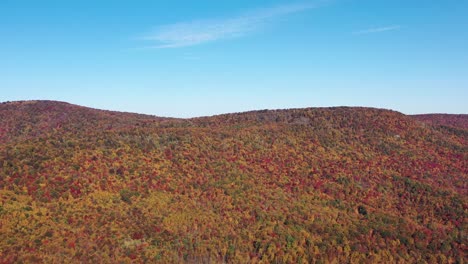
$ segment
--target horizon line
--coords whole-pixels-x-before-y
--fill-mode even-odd
[[[216,113],[209,115],[204,115],[187,117],[165,116],[155,114],[147,113],[135,112],[123,110],[109,109],[105,109],[97,107],[83,105],[72,103],[65,101],[46,99],[28,99],[24,100],[14,100],[0,101],[0,104],[23,103],[46,102],[67,104],[73,106],[81,107],[95,110],[128,114],[133,114],[142,115],[160,118],[187,120],[201,118],[205,118],[226,115],[240,114],[264,111],[283,111],[294,110],[317,109],[322,109],[329,108],[327,109],[338,108],[347,108],[370,109],[388,111],[396,112],[406,116],[431,115],[468,115],[468,113],[427,112],[411,113],[412,114],[405,113],[401,111],[389,108],[374,106],[350,105],[342,105],[320,106],[316,106],[281,108],[248,109],[235,112],[230,112]]]

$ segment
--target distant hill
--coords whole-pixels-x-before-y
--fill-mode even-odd
[[[451,114],[427,114],[423,115],[412,115],[414,116],[411,116],[417,120],[433,125],[446,126],[456,127],[457,128],[468,129],[468,115],[466,114],[461,114],[457,115]]]
[[[160,118],[146,115],[120,112],[100,110],[69,104],[64,102],[50,101],[18,101],[16,102],[0,103],[0,118],[1,122],[0,133],[0,141],[18,137],[19,138],[35,137],[56,130],[65,131],[74,133],[81,132],[88,132],[98,130],[111,130],[128,128],[143,125],[149,122],[159,122],[169,120],[169,118]]]
[[[0,259],[0,263],[63,262],[82,263],[180,263],[253,263],[262,262],[273,263],[464,263],[466,256],[468,153],[467,115],[436,115],[408,116],[391,110],[351,107],[266,110],[187,119],[178,119],[92,109],[55,101],[25,101],[0,103]]]

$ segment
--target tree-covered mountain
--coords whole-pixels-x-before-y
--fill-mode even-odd
[[[83,263],[204,263],[208,262],[247,263],[407,263],[464,263],[466,259],[468,148],[468,115],[409,116],[390,110],[350,107],[267,110],[188,119],[161,118],[145,115],[97,110],[55,101],[23,101],[0,103],[0,263],[60,262]]]

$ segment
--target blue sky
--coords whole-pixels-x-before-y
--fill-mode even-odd
[[[0,101],[40,99],[58,100],[103,109],[144,113],[162,116],[189,117],[250,110],[326,106],[366,106],[393,109],[407,114],[422,113],[468,113],[468,1],[455,0],[392,0],[252,1],[197,1],[177,0],[165,1],[143,0],[137,1],[97,0],[1,0],[0,5]]]

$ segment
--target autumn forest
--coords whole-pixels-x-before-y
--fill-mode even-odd
[[[137,114],[98,110],[56,101],[19,101],[0,103],[0,263],[466,263],[467,250],[468,115],[405,115],[395,111],[371,108],[347,107],[266,110],[187,119],[165,118]]]

